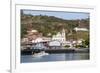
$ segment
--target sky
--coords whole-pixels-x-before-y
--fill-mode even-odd
[[[23,10],[23,13],[26,14],[30,14],[35,16],[38,15],[42,15],[53,16],[67,20],[71,20],[82,19],[89,18],[89,13],[75,12],[68,12],[56,11],[58,12],[50,11],[41,11],[37,10],[39,11],[31,10]]]

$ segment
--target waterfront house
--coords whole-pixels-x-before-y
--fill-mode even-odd
[[[36,30],[28,30],[27,33],[28,34],[24,37],[27,37],[29,41],[35,40],[37,37],[42,37],[42,33],[40,33]]]
[[[61,42],[56,40],[53,40],[48,43],[48,44],[51,50],[52,49],[58,49],[56,48],[61,49],[60,46],[61,48]]]
[[[72,48],[73,46],[73,41],[71,41],[67,40],[65,43],[65,47],[66,45],[70,47],[68,48]]]

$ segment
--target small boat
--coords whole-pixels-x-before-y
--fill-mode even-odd
[[[41,57],[46,55],[50,55],[47,53],[44,52],[46,51],[41,51],[41,52],[33,54],[33,57]]]

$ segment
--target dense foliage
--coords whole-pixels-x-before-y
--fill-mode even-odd
[[[85,38],[89,37],[89,32],[77,32],[76,34],[76,31],[72,30],[76,27],[84,27],[89,29],[89,18],[85,19],[77,20],[67,20],[59,18],[52,16],[48,16],[44,15],[46,16],[39,15],[35,16],[31,15],[28,15],[21,13],[21,38],[23,38],[25,34],[26,36],[27,34],[27,30],[34,29],[35,30],[39,30],[37,31],[43,34],[43,36],[49,36],[50,37],[63,29],[65,29],[66,35],[66,39],[73,39],[71,38],[76,39],[80,38],[87,39]],[[88,42],[87,43],[88,45]]]

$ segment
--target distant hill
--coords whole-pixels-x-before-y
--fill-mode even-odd
[[[77,20],[67,20],[59,18],[52,16],[47,16],[39,15],[35,16],[31,15],[21,14],[21,35],[22,39],[27,33],[26,31],[32,29],[39,30],[37,31],[43,34],[43,36],[49,36],[50,37],[63,29],[65,29],[66,33],[66,38],[71,36],[72,35],[69,36],[68,34],[73,34],[71,35],[76,34],[74,30],[72,30],[76,27],[83,27],[89,29],[89,18],[85,19]],[[82,37],[86,36],[87,35],[83,35]],[[89,32],[85,32],[88,34],[89,34]],[[47,35],[50,34],[52,35]],[[74,37],[76,37],[75,35]],[[78,37],[78,34],[77,35]]]

